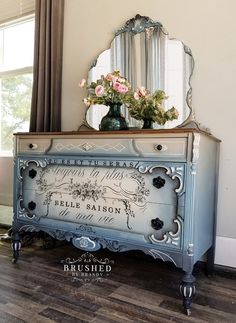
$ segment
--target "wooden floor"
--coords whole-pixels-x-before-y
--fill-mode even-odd
[[[110,276],[102,282],[81,283],[80,281],[73,281],[63,270],[61,260],[68,257],[77,259],[83,252],[69,245],[59,246],[53,249],[45,250],[38,245],[22,248],[20,260],[15,264],[11,264],[11,248],[9,242],[0,241],[0,322],[14,323],[28,322],[30,323],[45,322],[94,322],[98,323],[113,322],[125,323],[130,322],[214,322],[236,322],[236,281],[234,273],[223,274],[217,271],[214,277],[209,279],[204,274],[202,270],[198,270],[195,275],[197,279],[197,291],[192,308],[192,314],[189,318],[182,312],[182,302],[179,297],[178,286],[183,273],[170,264],[157,261],[140,253],[113,253],[105,251],[95,253],[96,257],[101,258],[107,257],[114,262]]]

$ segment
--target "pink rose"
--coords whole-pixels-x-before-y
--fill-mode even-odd
[[[145,87],[141,86],[142,87],[139,87],[137,92],[138,92],[139,95],[144,96],[147,94],[147,89],[146,91]]]
[[[113,89],[117,91],[119,91],[119,87],[122,85],[118,82],[114,82],[113,85]]]
[[[113,81],[114,76],[110,73],[108,74],[107,74],[105,78],[107,79],[105,80],[112,81]]]
[[[121,93],[126,93],[128,91],[128,87],[126,85],[120,84],[120,86],[118,88],[118,92]]]
[[[83,79],[79,82],[78,86],[82,88],[85,86],[86,82],[86,81],[87,80]]]
[[[102,85],[98,85],[97,87],[96,85],[95,92],[96,96],[99,97],[100,97],[104,94],[105,90],[103,86]]]
[[[112,75],[112,82],[114,83],[118,81],[119,77],[117,76]]]
[[[134,98],[135,100],[139,100],[139,98],[140,98],[138,93],[136,92],[134,92]]]

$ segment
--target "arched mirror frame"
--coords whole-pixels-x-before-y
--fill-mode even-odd
[[[116,37],[123,33],[128,32],[136,34],[158,27],[163,34],[167,36],[170,40],[174,40],[178,41],[182,44],[185,54],[189,56],[190,60],[190,69],[188,81],[188,89],[186,93],[186,97],[185,99],[186,103],[186,107],[189,109],[189,113],[186,119],[181,123],[175,127],[169,129],[182,128],[193,128],[205,131],[206,132],[210,132],[209,129],[204,127],[197,122],[195,118],[195,114],[194,110],[192,106],[192,88],[191,79],[193,74],[194,66],[194,61],[191,49],[187,46],[181,41],[174,38],[169,38],[169,34],[164,28],[160,22],[156,22],[146,16],[142,16],[138,14],[135,17],[127,21],[123,27],[115,32],[114,38],[112,40],[110,44],[110,49],[112,43]],[[87,121],[88,108],[85,113],[85,118],[82,125],[79,128],[79,130],[83,130],[84,126],[90,129],[98,130],[92,127]],[[105,51],[102,51],[91,65],[88,73],[95,67],[100,56]]]

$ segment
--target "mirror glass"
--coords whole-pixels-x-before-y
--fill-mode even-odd
[[[136,17],[128,21],[121,29],[117,31],[110,47],[99,55],[91,67],[88,74],[88,82],[96,81],[100,77],[116,70],[120,71],[122,76],[126,77],[131,84],[134,90],[140,86],[145,86],[152,94],[156,89],[164,90],[168,97],[164,104],[167,110],[173,106],[179,111],[179,116],[177,120],[167,122],[163,127],[155,123],[153,128],[173,128],[183,124],[190,116],[192,112],[191,101],[191,88],[190,79],[193,72],[194,61],[190,49],[179,40],[169,38],[168,34],[159,22],[155,22],[147,17],[136,15]],[[94,105],[89,108],[86,113],[86,120],[91,127],[98,130],[101,118],[108,112],[108,107]],[[129,116],[127,108],[123,107],[123,113],[128,121],[129,127],[142,127],[142,121],[137,121]]]

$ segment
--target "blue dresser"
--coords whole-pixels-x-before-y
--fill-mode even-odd
[[[207,263],[210,270],[214,260],[215,220],[219,140],[196,129],[175,129],[171,130],[161,130],[106,132],[89,131],[83,132],[39,133],[20,133],[15,135],[15,170],[13,240],[13,262],[16,262],[19,255],[21,236],[23,232],[44,231],[56,239],[71,241],[74,246],[87,251],[95,251],[101,248],[107,248],[112,251],[120,252],[130,250],[140,250],[149,255],[172,263],[184,271],[180,289],[185,310],[189,315],[192,298],[195,292],[195,280],[192,274],[194,264],[207,252],[208,258]]]

